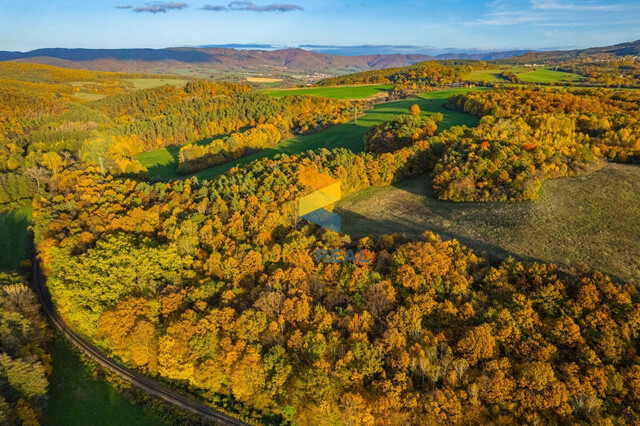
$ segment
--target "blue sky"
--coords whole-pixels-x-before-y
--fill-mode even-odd
[[[320,45],[408,45],[442,49],[448,48],[502,50],[525,48],[571,48],[607,45],[640,39],[640,2],[636,0],[623,1],[611,0],[572,1],[556,0],[501,0],[485,1],[463,0],[276,0],[235,1],[199,0],[186,0],[163,2],[146,2],[142,0],[0,0],[0,50],[29,50],[44,47],[76,47],[97,48],[152,47],[238,43],[262,43],[287,46],[311,44]]]

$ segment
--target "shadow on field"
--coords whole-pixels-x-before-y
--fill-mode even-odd
[[[538,262],[544,262],[542,260],[531,257],[520,255],[507,250],[502,247],[467,237],[438,226],[430,226],[426,227],[422,224],[416,221],[411,221],[405,220],[401,222],[394,220],[374,220],[353,212],[344,210],[339,208],[335,208],[334,212],[340,215],[343,222],[349,223],[349,228],[359,227],[364,230],[360,232],[348,232],[353,241],[366,236],[379,236],[385,234],[396,233],[406,239],[411,240],[424,240],[422,233],[429,231],[439,236],[442,240],[446,241],[455,239],[462,245],[471,249],[477,254],[487,258],[491,264],[496,264],[510,257],[514,258],[521,261]],[[384,231],[394,229],[393,233]],[[357,226],[364,223],[368,224],[365,226]],[[382,232],[375,232],[379,230]]]
[[[509,257],[522,262],[553,263],[567,270],[581,263],[568,264],[563,262],[550,262],[537,258],[520,254],[507,250],[502,247],[482,241],[476,240],[436,226],[425,227],[416,222],[412,222],[400,224],[396,221],[390,220],[374,220],[355,213],[336,208],[334,212],[340,215],[343,221],[348,221],[352,223],[367,222],[369,230],[384,230],[395,228],[395,233],[401,236],[403,240],[409,241],[424,240],[422,234],[426,231],[432,232],[444,241],[456,240],[463,246],[472,249],[475,254],[483,257],[493,266],[497,266]],[[390,232],[347,232],[353,241],[366,236],[378,236],[392,233]],[[628,283],[629,281],[609,272],[606,272],[613,282]],[[581,264],[587,267],[589,265]]]
[[[177,145],[172,145],[163,149],[171,155],[172,160],[164,162],[158,162],[152,166],[148,167],[149,172],[149,176],[171,176],[177,173],[178,160],[179,152],[181,147]]]
[[[0,270],[19,270],[21,261],[27,258],[29,248],[28,227],[31,221],[30,219],[31,215],[23,212],[27,209],[21,209],[6,211],[0,213]]]
[[[640,213],[640,194],[636,191],[640,170],[633,166],[609,165],[606,169],[591,174],[546,182],[538,201],[532,202],[504,203],[495,202],[461,203],[438,200],[433,196],[430,177],[424,175],[387,187],[370,188],[343,198],[333,210],[342,217],[342,230],[354,240],[368,235],[399,234],[411,239],[420,239],[425,231],[431,231],[445,240],[453,239],[496,262],[511,256],[518,260],[558,264],[564,267],[583,264],[604,272],[617,282],[637,282],[640,263],[637,256],[640,252],[640,224],[630,219]]]

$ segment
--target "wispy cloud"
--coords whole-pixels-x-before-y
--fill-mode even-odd
[[[494,0],[487,4],[488,11],[481,17],[473,21],[463,23],[464,26],[496,26],[515,25],[532,22],[537,19],[534,14],[521,5],[514,7],[513,3],[505,0]]]
[[[130,9],[134,6],[130,5],[118,5],[120,6],[115,6],[116,9]]]
[[[134,12],[146,12],[155,14],[158,13],[165,13],[171,10],[180,10],[186,8],[187,4],[183,2],[175,2],[167,3],[155,2],[150,3],[146,3],[145,6],[140,6],[133,9]]]
[[[498,26],[517,25],[530,23],[536,25],[543,25],[554,22],[560,23],[565,22],[569,25],[582,24],[588,22],[592,22],[595,14],[613,14],[617,15],[632,7],[627,3],[608,3],[598,0],[576,1],[554,0],[528,0],[524,2],[520,1],[494,0],[487,5],[488,11],[481,17],[471,22],[466,22],[464,26]]]
[[[203,10],[210,11],[224,11],[228,10],[226,6],[222,6],[218,5],[216,6],[207,4],[202,7]]]
[[[232,1],[227,6],[217,5],[208,5],[203,6],[203,10],[220,12],[218,11],[242,11],[265,12],[279,12],[281,13],[295,11],[302,11],[303,9],[301,6],[293,4],[277,3],[261,6],[257,5],[250,1]]]
[[[605,4],[595,1],[584,1],[579,3],[566,1],[561,2],[556,0],[531,0],[531,3],[534,9],[547,10],[585,11],[616,11],[621,10],[625,6],[622,4]]]
[[[499,26],[510,25],[515,25],[539,21],[543,18],[533,15],[518,11],[504,11],[500,12],[496,12],[489,14],[485,17],[464,25],[495,25]]]

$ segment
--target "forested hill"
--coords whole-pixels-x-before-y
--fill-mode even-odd
[[[546,52],[530,52],[517,56],[500,60],[501,63],[518,64],[548,63],[572,61],[579,60],[610,60],[621,59],[625,57],[636,57],[640,56],[640,40],[618,44],[610,46],[589,48],[585,49],[552,51]]]
[[[490,52],[479,54],[449,54],[434,56],[415,54],[381,54],[350,56],[333,55],[300,49],[262,50],[239,50],[227,48],[177,48],[155,49],[74,49],[52,48],[21,52],[0,51],[0,61],[15,61],[32,62],[71,68],[81,68],[93,70],[128,72],[161,72],[170,73],[183,68],[204,71],[251,71],[268,70],[277,71],[348,72],[406,66],[423,61],[437,59],[468,59],[487,60],[512,56],[521,51],[497,52]]]
[[[499,68],[484,61],[466,60],[444,60],[442,61],[426,61],[405,67],[400,67],[369,71],[323,79],[318,84],[322,86],[359,84],[394,84],[397,90],[403,90],[409,88],[416,90],[422,90],[430,86],[441,85],[457,82],[474,70]]]

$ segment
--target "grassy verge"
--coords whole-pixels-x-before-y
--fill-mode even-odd
[[[222,165],[207,169],[194,174],[200,179],[206,179],[214,177],[238,165],[248,163],[257,159],[271,157],[280,154],[293,154],[323,148],[345,148],[355,152],[360,152],[364,149],[363,138],[370,127],[391,119],[398,115],[406,113],[411,105],[418,104],[425,116],[438,112],[443,113],[444,119],[440,126],[441,130],[456,125],[476,126],[478,122],[477,118],[460,112],[444,109],[443,104],[450,95],[466,92],[470,89],[460,88],[430,92],[414,98],[379,104],[355,121],[330,127],[320,132],[303,136],[297,136],[286,140],[273,148],[262,150],[253,154]],[[179,177],[188,177],[188,175],[181,176],[177,174],[177,164],[179,147],[169,147],[160,150],[156,150],[140,154],[135,157],[148,169],[151,176],[157,176],[164,179],[169,179]]]
[[[44,425],[155,425],[162,424],[161,419],[155,417],[131,402],[124,396],[114,389],[111,384],[94,378],[89,368],[83,364],[78,355],[61,336],[56,335],[51,345],[51,354],[53,358],[53,369],[50,379],[49,394],[44,421]]]
[[[406,181],[394,187],[369,188],[339,202],[335,211],[342,217],[343,231],[354,236],[390,234],[395,232],[416,238],[427,229],[448,239],[455,238],[477,251],[486,251],[490,257],[501,258],[510,255],[523,259],[537,260],[568,265],[581,262],[619,279],[640,284],[640,216],[640,193],[636,190],[640,184],[640,166],[609,164],[584,176],[549,181],[545,183],[538,201],[523,203],[455,203],[440,201],[432,196],[428,176]]]
[[[20,265],[21,261],[27,258],[29,246],[27,228],[31,222],[32,214],[32,207],[25,207],[23,208],[6,211],[0,213],[0,269],[20,271]]]

